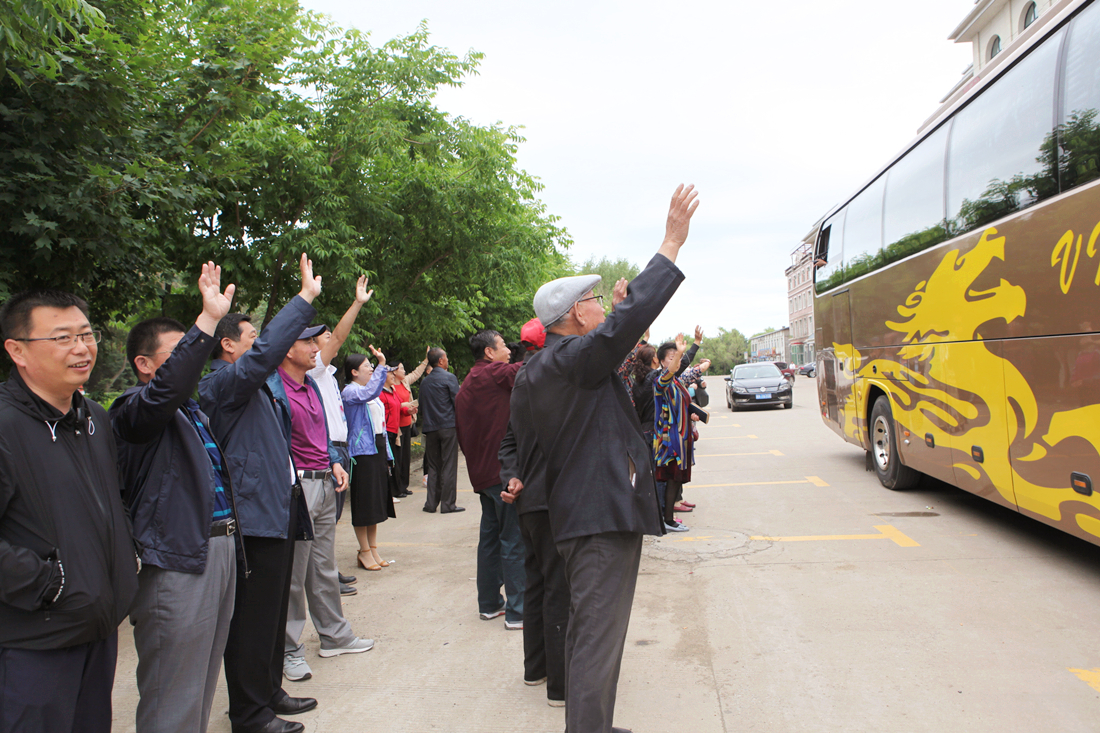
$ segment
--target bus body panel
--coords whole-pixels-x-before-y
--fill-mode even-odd
[[[1070,475],[1075,472],[1100,482],[1100,184],[1096,181],[845,284],[843,291],[817,295],[819,344],[819,400],[824,421],[847,441],[868,449],[867,424],[872,403],[866,398],[873,385],[889,396],[897,427],[910,432],[908,445],[898,433],[898,452],[905,465],[1032,516],[1100,545],[1100,494],[1085,496],[1072,489]],[[976,461],[974,447],[979,448],[982,462]]]

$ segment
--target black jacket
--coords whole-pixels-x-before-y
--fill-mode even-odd
[[[419,412],[422,422],[422,432],[426,433],[455,427],[455,399],[459,391],[460,386],[456,376],[445,369],[433,368],[432,372],[422,378],[419,393]]]
[[[549,511],[546,489],[546,458],[537,444],[534,431],[529,429],[513,430],[513,424],[530,425],[533,419],[530,412],[525,368],[521,368],[517,374],[511,397],[510,408],[510,419],[507,431],[501,443],[498,455],[501,464],[500,481],[505,490],[511,478],[519,478],[524,486],[515,503],[517,514],[523,514],[538,511]],[[521,455],[524,462],[520,463]]]
[[[106,639],[126,616],[137,589],[137,560],[126,513],[122,503],[116,463],[116,446],[105,411],[97,404],[74,393],[71,410],[65,415],[32,393],[13,368],[9,381],[0,386],[0,648],[55,649]],[[58,560],[64,569],[64,585],[58,601],[52,602],[62,584]]]
[[[263,330],[251,349],[233,363],[216,358],[211,364],[211,370],[199,383],[199,404],[209,417],[233,486],[236,514],[245,536],[287,539],[289,530],[298,539],[312,539],[312,527],[302,491],[293,489],[298,479],[291,477],[289,418],[284,419],[283,409],[264,382],[282,362],[291,347],[317,312],[297,294],[280,311]],[[297,501],[298,528],[289,528],[290,501]]]
[[[144,564],[179,572],[201,574],[205,569],[212,520],[215,479],[209,454],[186,409],[192,395],[215,344],[215,339],[193,325],[150,382],[130,388],[114,401],[108,413],[119,447],[119,465],[124,487],[124,499],[132,517],[134,537]],[[232,505],[232,486],[226,485],[225,492]],[[208,419],[200,413],[200,418],[212,435]]]
[[[530,442],[519,431],[533,431],[533,441],[546,457],[546,483],[551,527],[556,541],[608,532],[664,533],[651,466],[651,446],[644,440],[638,419],[617,369],[678,288],[685,276],[668,258],[657,254],[630,284],[628,294],[600,326],[584,336],[564,336],[548,332],[544,349],[527,359],[524,369],[530,421],[512,424],[520,447]],[[531,458],[520,452],[519,463],[524,466]]]

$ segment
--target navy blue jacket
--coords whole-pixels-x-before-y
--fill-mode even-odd
[[[290,503],[296,496],[298,523],[296,538],[312,539],[312,528],[302,491],[295,491],[291,473],[289,417],[279,414],[283,408],[264,382],[282,362],[291,347],[317,312],[299,296],[294,296],[263,330],[251,349],[233,363],[218,358],[211,362],[211,371],[199,382],[199,403],[210,419],[214,435],[221,447],[226,468],[233,486],[236,514],[246,536],[284,538],[288,536]]]
[[[139,548],[143,564],[180,572],[201,574],[205,569],[212,518],[215,483],[214,470],[207,450],[186,409],[215,344],[213,337],[192,326],[150,382],[130,388],[114,401],[109,412],[119,451],[119,468],[123,481],[123,499],[130,511],[135,541]],[[231,484],[224,488],[228,499],[233,502]],[[208,419],[200,413],[200,418],[211,433]]]

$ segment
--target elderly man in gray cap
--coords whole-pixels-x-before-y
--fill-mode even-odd
[[[664,533],[651,466],[650,452],[628,395],[616,370],[675,292],[685,275],[673,264],[688,235],[690,220],[699,202],[693,186],[679,186],[672,197],[663,244],[645,268],[630,284],[627,296],[606,319],[599,297],[591,291],[601,277],[586,275],[559,279],[543,285],[534,296],[534,309],[547,330],[545,348],[528,359],[512,396],[512,411],[521,399],[529,419],[512,423],[519,451],[517,477],[510,480],[506,494],[518,495],[526,472],[543,461],[550,525],[569,580],[572,610],[566,640],[566,733],[611,733],[612,725],[617,683],[639,565],[643,535]]]

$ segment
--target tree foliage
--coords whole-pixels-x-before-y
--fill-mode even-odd
[[[135,318],[163,313],[189,320],[200,307],[194,282],[199,263],[214,259],[238,286],[236,305],[266,323],[298,289],[297,256],[305,250],[324,279],[319,318],[333,325],[353,299],[355,278],[366,273],[376,294],[361,315],[348,347],[361,350],[368,341],[417,361],[426,343],[451,346],[461,366],[465,336],[486,325],[514,338],[531,313],[531,296],[540,283],[572,271],[563,253],[570,240],[538,199],[541,183],[517,166],[518,129],[500,124],[486,127],[446,115],[432,104],[439,87],[458,86],[477,70],[480,53],[459,57],[430,43],[427,27],[380,45],[285,0],[185,1],[103,0],[94,8],[76,0],[16,0],[25,17],[52,11],[71,19],[55,33],[19,34],[19,24],[2,14],[4,36],[25,44],[0,46],[9,76],[0,80],[0,227],[6,242],[0,254],[0,299],[29,286],[62,287],[88,298],[97,325],[115,325],[120,335]]]

